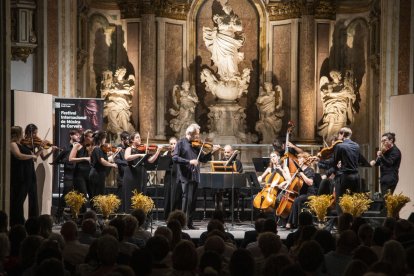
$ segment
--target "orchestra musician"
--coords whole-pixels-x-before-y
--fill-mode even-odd
[[[106,131],[99,130],[94,132],[93,137],[93,148],[91,153],[90,158],[91,167],[89,175],[89,180],[91,187],[92,197],[99,195],[103,195],[105,192],[105,180],[107,173],[106,167],[118,168],[114,162],[113,155],[118,152],[113,153],[110,149],[107,153],[103,151],[106,140],[107,135]],[[108,158],[108,154],[110,155]]]
[[[53,164],[63,164],[63,182],[64,186],[63,189],[63,193],[60,195],[58,208],[57,213],[57,218],[61,218],[65,207],[66,206],[64,198],[67,193],[74,189],[73,184],[73,174],[75,165],[69,161],[69,156],[74,144],[79,142],[80,136],[79,130],[73,129],[75,130],[70,130],[69,135],[69,145],[62,150],[56,157],[53,162]]]
[[[233,201],[232,193],[232,189],[218,189],[215,196],[215,201],[216,209],[224,211],[223,200],[224,196],[228,198],[229,202],[229,206],[232,206],[232,199]],[[233,156],[234,152],[234,150],[231,145],[225,145],[223,149],[224,149],[222,161],[227,161]],[[241,173],[243,172],[243,167],[241,161],[237,159],[234,159],[234,160],[236,167],[236,172]],[[236,208],[238,207],[239,189],[235,188],[237,189],[234,189],[234,197],[235,201],[233,207]]]
[[[80,138],[79,143],[73,143],[72,149],[69,156],[69,161],[75,164],[73,175],[73,179],[74,189],[80,193],[87,195],[90,200],[92,197],[92,188],[90,184],[89,178],[90,168],[91,170],[90,161],[90,154],[92,150],[93,138],[93,131],[87,128],[82,134]],[[86,211],[86,207],[82,207],[82,211]]]
[[[165,216],[166,221],[170,212],[181,208],[181,200],[182,190],[181,186],[177,181],[177,164],[173,162],[172,167],[165,171],[164,184],[164,216]],[[171,157],[177,143],[177,138],[172,136],[169,140],[169,149],[163,154]]]
[[[395,144],[395,133],[386,132],[382,135],[381,140],[381,149],[377,152],[377,156],[376,160],[369,161],[371,166],[380,166],[380,178],[381,194],[385,195],[389,189],[392,195],[399,180],[399,169],[402,157],[401,152]]]
[[[271,174],[277,171],[280,174],[286,179],[290,179],[290,174],[289,170],[286,166],[282,167],[280,163],[280,152],[278,151],[273,151],[270,155],[270,161],[268,167],[263,173],[262,175],[258,176],[258,179],[259,183],[263,182],[268,174]]]
[[[338,215],[343,214],[339,204],[339,200],[348,189],[352,192],[359,192],[360,178],[358,171],[359,162],[360,158],[360,149],[359,145],[355,142],[351,140],[352,132],[351,128],[344,127],[339,130],[338,136],[338,140],[342,140],[343,142],[337,144],[334,148],[334,163],[337,167],[336,174],[335,186],[336,200],[336,207]]]
[[[308,201],[308,197],[312,195],[316,195],[317,191],[315,186],[314,188],[314,181],[315,173],[313,169],[309,166],[311,162],[311,156],[308,152],[303,152],[298,154],[298,161],[299,165],[297,177],[299,177],[303,182],[302,187],[300,187],[299,194],[294,200],[292,206],[291,211],[286,224],[286,229],[292,229],[298,227],[298,217],[300,212],[304,205],[304,203]]]
[[[177,176],[178,180],[181,184],[183,192],[182,197],[182,211],[187,215],[187,225],[189,229],[197,229],[193,224],[193,212],[195,211],[196,203],[196,193],[198,185],[200,181],[200,171],[199,162],[206,162],[211,160],[211,154],[220,148],[218,145],[212,146],[212,151],[208,153],[203,150],[205,143],[199,143],[200,129],[200,125],[193,123],[187,127],[184,138],[181,138],[177,143],[172,156],[174,162],[178,164],[177,169]],[[197,141],[198,139],[198,143],[194,143]]]
[[[130,146],[125,150],[125,159],[128,163],[128,166],[125,167],[123,181],[123,187],[125,190],[125,209],[128,210],[131,208],[131,198],[135,189],[139,192],[145,194],[146,190],[147,178],[147,173],[145,167],[143,166],[143,162],[139,165],[137,165],[140,159],[148,155],[152,154],[146,162],[150,163],[154,163],[161,152],[161,148],[157,147],[155,152],[149,152],[149,145],[145,145],[141,144],[141,137],[138,131],[131,134]]]
[[[334,163],[334,158],[333,153],[335,142],[340,141],[338,140],[337,139],[337,135],[333,135],[329,140],[331,141],[331,146],[327,148],[322,149],[321,153],[322,151],[323,153],[324,149],[329,149],[332,153],[328,155],[328,153],[326,157],[318,156],[322,154],[318,154],[317,166],[324,171],[321,175],[321,180],[318,191],[318,195],[327,194],[333,194],[334,190],[334,182],[336,167]]]
[[[117,146],[120,150],[118,154],[115,156],[114,161],[117,165],[118,170],[117,171],[117,186],[118,188],[117,193],[122,200],[121,199],[121,204],[120,209],[125,213],[127,209],[125,205],[125,188],[123,187],[123,183],[124,171],[128,163],[125,159],[125,150],[129,147],[130,139],[130,135],[127,131],[123,131],[120,135],[121,142]]]
[[[38,216],[39,212],[37,196],[37,184],[34,163],[41,151],[38,151],[36,155],[27,147],[21,144],[21,141],[23,137],[23,129],[19,126],[12,126],[11,131],[10,152],[11,150],[10,183],[10,226],[18,224],[24,225],[25,221],[24,214],[24,202],[27,196],[29,201],[29,217]]]

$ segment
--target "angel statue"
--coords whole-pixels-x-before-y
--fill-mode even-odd
[[[135,79],[133,75],[129,75],[127,79],[125,79],[126,69],[122,67],[115,71],[114,77],[111,71],[103,71],[103,79],[101,83],[101,93],[104,100],[104,117],[107,121],[107,130],[111,136],[115,137],[115,139],[119,140],[119,134],[123,131],[132,132],[135,130],[131,122],[131,116],[132,98],[135,87]]]
[[[170,114],[175,117],[170,122],[170,126],[175,133],[176,133],[177,137],[181,137],[185,135],[185,131],[187,126],[195,122],[195,107],[199,101],[197,96],[195,92],[195,87],[190,85],[190,82],[184,81],[181,86],[175,85],[172,90],[173,108],[168,109]]]
[[[331,82],[326,76],[322,76],[320,82],[320,86],[321,99],[323,106],[323,114],[319,123],[318,132],[323,138],[325,141],[335,134],[343,127],[352,123],[353,123],[355,110],[354,105],[356,101],[356,97],[354,85],[354,80],[352,71],[348,71],[343,82],[342,75],[339,71],[333,70],[330,72]]]
[[[263,143],[271,143],[278,135],[282,127],[282,119],[284,115],[284,111],[282,107],[283,100],[283,96],[282,89],[280,85],[276,85],[273,90],[272,83],[266,81],[260,89],[259,96],[256,101],[256,105],[259,111],[259,121],[256,122],[255,130],[262,134],[263,139],[262,140]]]

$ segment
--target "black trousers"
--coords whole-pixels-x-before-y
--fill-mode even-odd
[[[182,198],[182,210],[186,215],[187,219],[187,223],[188,225],[192,225],[193,221],[193,217],[195,212],[196,206],[196,200],[197,202],[196,194],[198,186],[198,182],[194,181],[189,181],[191,182],[181,183],[182,191],[183,189]]]
[[[73,179],[63,180],[64,187],[63,185],[63,191],[61,191],[61,193],[58,204],[59,204],[57,212],[57,216],[61,216],[63,213],[64,209],[66,206],[65,198],[66,194],[67,194],[74,189],[73,183]],[[60,183],[57,184],[60,185]]]
[[[360,177],[358,173],[355,173],[351,174],[343,174],[338,176],[335,180],[336,205],[337,215],[343,214],[339,204],[339,199],[344,195],[348,189],[352,193],[359,192],[360,188]]]
[[[165,177],[164,188],[164,213],[165,219],[166,221],[168,217],[170,212],[181,208],[182,204],[181,199],[181,197],[183,193],[182,189],[181,184],[176,182],[176,178],[174,177],[167,177],[168,171]]]
[[[297,227],[298,225],[298,220],[299,214],[304,205],[304,203],[308,201],[309,194],[308,196],[306,193],[295,198],[294,202],[293,202],[291,210],[287,223],[291,224],[293,226]]]

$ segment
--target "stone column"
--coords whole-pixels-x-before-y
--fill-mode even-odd
[[[315,24],[313,4],[312,2],[307,2],[302,8],[302,17],[300,26],[299,41],[299,101],[298,110],[299,114],[298,129],[298,137],[302,140],[313,140],[315,136],[316,116],[314,116],[316,108],[315,85]]]
[[[10,78],[11,46],[10,33],[11,33],[10,22],[11,15],[10,12],[10,0],[4,0],[0,2],[0,16],[1,20],[0,29],[0,111],[0,122],[2,122],[0,125],[0,210],[3,210],[7,213],[9,213],[10,184],[10,129],[11,107]]]
[[[158,46],[157,53],[157,58],[158,56],[157,65],[157,111],[156,115],[157,120],[156,125],[156,134],[155,138],[157,139],[166,140],[165,131],[165,104],[166,106],[165,98],[166,100],[164,89],[165,91],[165,80],[164,82],[165,74],[165,43],[166,45],[165,37],[166,33],[165,32],[165,20],[159,19],[157,23],[158,25],[157,33],[158,39],[157,48]]]
[[[380,106],[379,110],[380,118],[380,133],[382,133],[389,130],[390,122],[390,107],[389,100],[391,95],[398,95],[398,61],[399,39],[399,17],[400,1],[390,0],[381,0],[381,16],[380,23],[381,21],[380,34],[380,66],[379,71],[380,87]]]
[[[139,85],[139,112],[140,134],[145,140],[149,131],[149,138],[153,138],[156,130],[156,121],[155,123],[157,105],[156,98],[157,71],[156,70],[156,31],[155,14],[151,13],[146,14],[142,14],[141,19],[142,28],[141,31],[141,82]]]

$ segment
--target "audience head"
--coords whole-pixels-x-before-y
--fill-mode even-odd
[[[106,226],[102,231],[102,235],[100,236],[109,235],[117,239],[118,241],[119,239],[118,229],[115,227],[111,225]]]
[[[93,219],[96,223],[98,220],[98,218],[96,212],[93,210],[90,210],[86,211],[83,215],[83,220],[89,219]]]
[[[88,219],[84,219],[82,222],[82,232],[87,233],[85,234],[93,235],[95,234],[97,230],[97,226],[95,221],[93,219],[89,218]]]
[[[386,241],[390,240],[392,236],[392,233],[389,228],[388,228],[384,226],[379,226],[374,229],[373,236],[373,243],[378,246],[380,246],[382,247]]]
[[[145,250],[135,250],[132,255],[130,262],[130,265],[133,270],[134,271],[136,276],[142,276],[151,275],[152,267],[152,256]]]
[[[155,236],[162,236],[166,238],[171,248],[173,237],[173,235],[172,230],[165,226],[160,226],[155,230],[154,235]]]
[[[208,237],[205,243],[204,248],[205,251],[212,251],[220,255],[221,255],[224,253],[225,249],[225,245],[224,240],[220,237],[216,235]]]
[[[348,264],[343,275],[346,276],[361,276],[365,274],[368,270],[368,266],[363,261],[356,259],[356,260],[354,259]]]
[[[277,233],[277,225],[276,221],[273,218],[269,218],[265,220],[263,227],[263,232],[268,232]]]
[[[24,226],[25,226],[26,231],[29,236],[32,235],[40,235],[40,226],[37,217],[29,217],[26,221]]]
[[[391,264],[394,270],[398,272],[399,273],[403,273],[405,268],[405,264],[406,256],[404,247],[402,246],[400,242],[394,240],[390,240],[385,243],[383,249],[381,261],[387,262]]]
[[[263,232],[264,225],[265,219],[261,217],[260,216],[257,220],[256,218],[255,225],[255,229],[257,233],[259,233]]]
[[[311,213],[309,212],[301,212],[298,216],[298,226],[300,226],[313,225],[313,217]]]
[[[355,250],[353,254],[353,259],[357,260],[361,260],[363,262],[368,266],[370,266],[374,263],[378,261],[378,257],[376,253],[369,247],[364,245],[359,245]]]
[[[336,250],[341,253],[347,255],[351,255],[352,252],[359,244],[358,238],[355,232],[351,230],[346,230],[339,234],[340,235],[337,241],[337,243]]]
[[[213,211],[212,216],[212,221],[213,219],[218,220],[222,222],[224,225],[224,219],[225,215],[223,210],[217,209]]]
[[[0,233],[0,264],[2,264],[5,258],[10,255],[10,243],[8,237],[6,233]]]
[[[18,256],[19,254],[19,250],[22,242],[27,236],[26,230],[25,229],[23,225],[16,225],[12,226],[8,234],[8,237],[10,241],[10,256]]]
[[[159,263],[168,255],[169,251],[169,245],[168,241],[165,237],[161,236],[156,236],[149,238],[146,244],[145,249],[149,254],[151,254],[153,263]]]
[[[44,260],[36,267],[34,276],[54,275],[59,276],[65,276],[65,270],[62,261],[59,260],[55,258],[49,258]]]
[[[338,218],[338,232],[340,233],[343,231],[351,229],[353,220],[353,216],[351,214],[347,213],[342,213]]]
[[[409,234],[412,234],[414,229],[413,224],[407,220],[401,219],[395,223],[394,232],[394,236],[397,240],[402,236]]]
[[[319,244],[322,248],[325,254],[336,249],[336,241],[334,237],[329,231],[325,230],[317,230],[313,237],[313,241],[314,240],[319,243]]]
[[[119,245],[118,240],[114,237],[110,235],[102,235],[98,240],[98,245],[97,249],[98,257],[99,261],[104,265],[110,265],[108,266],[115,264],[116,261],[118,256],[119,250]]]
[[[259,235],[258,240],[258,245],[262,253],[265,258],[269,257],[272,254],[278,254],[282,246],[282,243],[279,236],[272,232],[264,232]]]
[[[134,235],[135,231],[138,226],[138,221],[135,216],[130,215],[128,215],[123,218],[125,226],[124,233],[125,236],[127,237],[131,237]]]
[[[72,221],[66,221],[62,226],[60,232],[63,237],[65,240],[66,241],[73,241],[77,240],[78,235],[78,231],[76,223]]]
[[[231,257],[229,266],[230,270],[230,274],[233,276],[237,276],[241,275],[246,276],[250,276],[254,275],[255,267],[255,263],[253,258],[251,254],[248,250],[244,249],[237,249],[232,255]]]
[[[36,264],[37,266],[41,264],[44,260],[51,258],[55,258],[60,261],[63,261],[62,252],[59,245],[57,241],[48,239],[44,239],[41,244],[39,248],[37,249],[36,258]]]
[[[360,226],[357,233],[358,233],[358,237],[361,243],[367,246],[371,246],[372,244],[373,237],[374,231],[372,227],[367,223],[365,223]]]
[[[194,244],[192,242],[185,240],[183,240],[178,243],[174,249],[172,254],[172,258],[173,268],[178,271],[193,271],[196,269],[197,263],[198,262],[197,255]]]
[[[138,227],[142,227],[144,225],[146,218],[146,213],[141,209],[134,209],[131,214],[133,216],[137,219],[138,223]]]
[[[263,274],[264,276],[268,276],[279,275],[280,271],[285,267],[293,263],[292,261],[287,255],[283,254],[275,255],[277,254],[272,254],[266,259],[263,270]]]
[[[184,212],[180,210],[175,210],[171,212],[170,213],[167,219],[167,224],[170,220],[174,219],[178,220],[180,222],[181,226],[182,229],[186,227],[186,216]]]
[[[212,251],[205,251],[201,257],[200,260],[199,268],[202,274],[207,274],[207,269],[210,268],[214,269],[216,273],[216,275],[220,275],[222,267],[222,260],[221,256],[217,253]]]
[[[302,268],[307,272],[308,272],[312,273],[317,271],[321,266],[324,260],[324,255],[322,247],[315,241],[311,240],[303,243],[299,249],[297,257],[297,259]]]
[[[52,217],[50,215],[46,214],[43,214],[38,217],[39,227],[40,225],[40,235],[44,238],[46,239],[49,238],[50,234],[52,233],[53,221]]]
[[[213,219],[209,221],[207,227],[207,231],[210,232],[214,230],[218,230],[224,232],[225,232],[224,225],[221,221],[216,219]]]
[[[22,241],[19,254],[23,270],[31,266],[35,261],[36,252],[42,243],[44,239],[40,236],[36,235],[31,235],[27,237]]]
[[[122,219],[123,218],[118,216],[111,220],[109,223],[110,226],[114,226],[117,230],[118,234],[118,240],[121,241],[122,241],[124,237],[125,225],[125,221]]]

